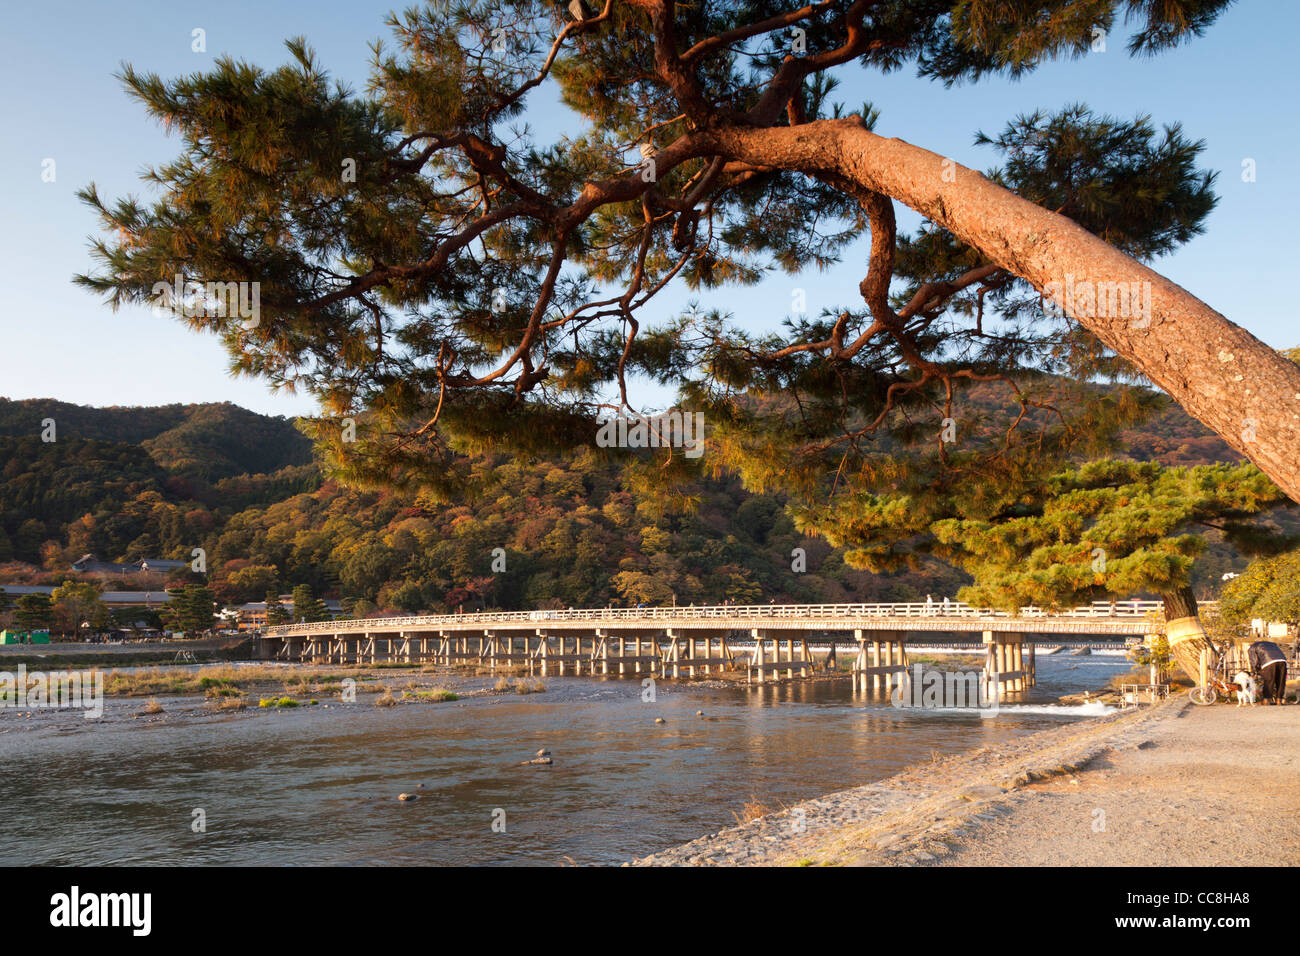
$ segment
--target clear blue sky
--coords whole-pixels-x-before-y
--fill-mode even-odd
[[[137,175],[144,165],[172,159],[178,149],[125,93],[112,75],[124,61],[167,77],[204,69],[224,53],[270,68],[286,60],[283,39],[305,34],[333,75],[360,87],[365,80],[370,40],[388,36],[382,22],[391,0],[299,0],[202,2],[49,0],[9,10],[0,40],[0,123],[6,132],[0,160],[0,282],[5,302],[0,339],[0,397],[48,397],[95,406],[230,401],[273,415],[309,413],[309,399],[271,393],[260,381],[230,378],[225,354],[215,341],[140,308],[113,313],[69,280],[92,266],[85,240],[98,226],[73,193],[93,179],[107,198],[143,190]],[[1300,81],[1294,38],[1300,34],[1300,3],[1238,3],[1204,38],[1158,58],[1131,60],[1113,35],[1106,52],[1049,66],[1020,82],[997,80],[950,90],[903,73],[883,77],[849,69],[837,97],[854,107],[867,98],[883,111],[876,131],[908,140],[983,170],[995,161],[992,152],[972,146],[974,131],[996,132],[1015,114],[1080,101],[1123,118],[1149,112],[1157,124],[1181,121],[1189,136],[1207,141],[1202,163],[1219,171],[1219,202],[1206,234],[1155,267],[1267,342],[1278,347],[1300,344],[1294,303],[1278,289],[1296,270],[1295,224],[1300,220],[1300,137],[1295,100]],[[809,311],[854,302],[865,250],[859,249],[836,269],[795,279],[778,274],[757,288],[726,291],[700,303],[725,309],[745,323],[767,327],[783,319],[793,287],[807,289]],[[683,308],[689,296],[683,291],[664,296],[646,316],[654,321]],[[563,119],[549,99],[528,116],[535,127],[552,128]],[[206,29],[207,53],[191,52],[191,30]],[[1241,181],[1244,158],[1256,160],[1256,182]],[[42,183],[42,161],[55,160],[56,182]],[[903,215],[903,228],[915,226],[915,216]]]

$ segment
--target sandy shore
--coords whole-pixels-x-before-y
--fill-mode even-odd
[[[1152,708],[1092,719],[1026,737],[1012,744],[919,766],[879,783],[831,794],[635,861],[633,865],[1137,865],[1295,865],[1300,851],[1300,706],[1237,708],[1231,705],[1195,707],[1183,695]]]

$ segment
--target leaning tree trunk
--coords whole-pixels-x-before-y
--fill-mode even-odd
[[[1201,662],[1203,653],[1212,649],[1212,645],[1199,619],[1197,603],[1192,587],[1184,587],[1176,591],[1162,594],[1166,625],[1166,637],[1174,658],[1188,677],[1199,685],[1201,681]]]
[[[1140,315],[1097,315],[1065,305],[1073,317],[1267,474],[1291,498],[1300,502],[1300,367],[1172,282],[1065,218],[1018,196],[976,172],[922,148],[871,133],[857,116],[839,120],[824,120],[793,127],[724,127],[696,134],[720,155],[755,165],[836,175],[902,202],[942,226],[999,265],[1043,291],[1090,283],[1092,288],[1120,283],[1150,291],[1150,310]]]

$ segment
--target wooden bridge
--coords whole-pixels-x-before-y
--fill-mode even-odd
[[[1087,637],[1111,640],[1164,633],[1162,605],[1154,601],[1105,602],[1053,613],[1028,606],[1015,615],[948,601],[906,604],[764,605],[547,610],[379,618],[285,625],[268,629],[255,640],[257,657],[320,663],[429,663],[518,670],[537,675],[695,677],[745,669],[750,683],[838,673],[838,646],[843,641],[854,656],[850,673],[863,688],[890,690],[907,669],[906,636],[923,634],[928,644],[980,633],[985,650],[984,673],[1001,694],[1025,690],[1036,682],[1035,642]],[[830,646],[820,662],[815,658],[809,641]]]

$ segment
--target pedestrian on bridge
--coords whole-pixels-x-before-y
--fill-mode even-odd
[[[1287,660],[1281,649],[1276,643],[1269,641],[1256,641],[1248,646],[1248,660],[1253,671],[1261,674],[1261,690],[1262,698],[1265,702],[1279,705],[1285,703],[1285,691],[1287,676]]]

